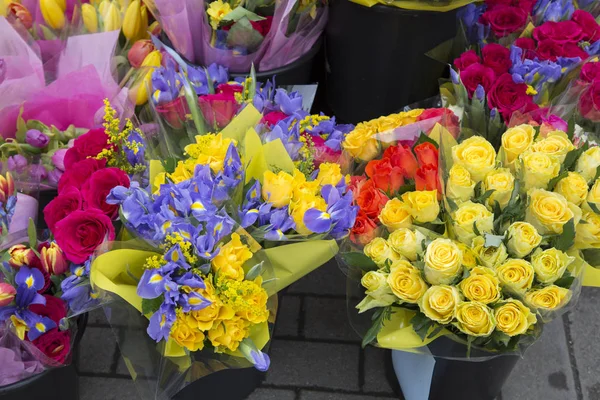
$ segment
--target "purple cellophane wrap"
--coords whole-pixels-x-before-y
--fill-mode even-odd
[[[0,387],[14,383],[41,372],[44,370],[43,365],[37,360],[30,347],[26,345],[24,341],[20,341],[11,331],[4,326],[0,327],[0,366]]]

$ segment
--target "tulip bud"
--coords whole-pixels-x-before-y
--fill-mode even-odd
[[[59,275],[63,274],[68,270],[69,264],[66,259],[62,251],[58,245],[54,242],[52,242],[49,247],[43,247],[41,250],[41,260],[43,268],[51,274],[55,275]]]
[[[84,24],[89,33],[96,33],[98,30],[98,18],[96,9],[90,4],[84,3],[82,6],[82,16]]]
[[[36,258],[34,251],[30,248],[22,244],[18,244],[11,247],[8,251],[10,257],[9,262],[12,267],[17,268],[26,265],[30,265]]]
[[[133,0],[127,8],[123,21],[123,26],[122,28],[124,36],[131,41],[135,41],[141,28],[141,7],[140,0]]]
[[[133,45],[129,51],[127,56],[130,63],[134,68],[139,68],[142,64],[144,60],[151,52],[155,50],[155,46],[153,44],[150,40],[137,40]]]
[[[154,21],[149,27],[148,30],[150,33],[151,34],[155,36],[159,36],[160,35],[162,30],[160,25],[158,21]]]
[[[122,24],[121,15],[118,5],[113,1],[107,6],[106,12],[103,16],[104,20],[104,31],[111,31],[120,29]]]
[[[40,6],[43,17],[45,21],[51,28],[56,29],[60,29],[64,27],[65,23],[65,18],[64,11],[60,2],[60,0],[40,0]]]
[[[108,0],[103,0],[99,3],[98,8],[98,10],[100,15],[103,16],[105,15],[107,10],[110,3],[110,1]]]
[[[26,132],[26,143],[34,147],[39,148],[43,148],[47,146],[49,142],[49,137],[40,131],[36,129],[31,129]]]
[[[63,12],[63,14],[66,10],[66,0],[55,0],[57,4],[61,9]]]
[[[11,173],[7,171],[5,176],[0,175],[0,202],[5,203],[8,197],[15,194],[15,187],[13,179]]]
[[[0,283],[0,307],[2,307],[6,306],[12,302],[15,297],[16,293],[16,292],[15,288],[11,285],[7,283]]]
[[[17,154],[16,155],[9,157],[7,161],[7,166],[10,171],[14,171],[18,173],[23,173],[28,165],[28,161],[23,155]]]
[[[30,29],[33,24],[33,19],[28,9],[24,6],[16,2],[12,2],[8,4],[7,10],[7,14],[13,14],[23,25],[26,29]]]
[[[154,68],[161,66],[162,56],[159,50],[155,50],[148,54],[142,63],[141,68],[148,67],[148,71],[143,78],[137,89],[137,93],[135,95],[135,101],[136,105],[142,105],[146,103],[148,99],[148,88],[151,83],[151,79]]]

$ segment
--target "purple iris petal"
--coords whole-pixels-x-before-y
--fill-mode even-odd
[[[19,270],[15,277],[15,283],[20,286],[22,285],[28,288],[36,289],[35,291],[41,290],[44,286],[45,282],[43,275],[38,269],[25,267],[23,265]]]
[[[47,317],[43,317],[38,320],[34,322],[31,326],[29,326],[28,338],[31,342],[36,339],[40,336],[48,331],[57,327],[56,323],[51,319]]]
[[[194,289],[205,289],[206,286],[202,278],[197,275],[190,272],[188,272],[176,280],[177,284],[184,286],[187,286]]]
[[[270,359],[269,355],[258,350],[254,351],[250,351],[252,352],[250,354],[253,361],[253,363],[256,369],[263,372],[268,370],[268,369],[270,365]]]
[[[205,308],[212,304],[212,302],[196,292],[190,292],[190,293],[182,295],[179,302],[184,312],[197,311]]]
[[[171,328],[176,319],[175,306],[163,304],[158,311],[153,314],[150,320],[147,330],[148,335],[157,342],[164,340],[168,340]]]
[[[153,299],[160,296],[161,294],[165,292],[165,286],[167,282],[167,278],[162,275],[160,269],[149,269],[144,271],[137,288],[137,294],[142,298],[149,299]]]
[[[308,229],[316,233],[325,233],[329,231],[331,227],[332,223],[331,216],[326,212],[313,208],[311,208],[305,212],[303,219],[304,223]]]

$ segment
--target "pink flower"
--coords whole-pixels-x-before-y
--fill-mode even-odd
[[[495,43],[491,43],[483,47],[482,52],[483,64],[488,67],[492,69],[496,74],[498,76],[506,72],[508,72],[512,64],[510,57],[510,50],[503,46]]]
[[[460,77],[470,96],[472,96],[479,84],[483,87],[486,93],[489,91],[494,82],[495,76],[494,70],[481,64],[472,64],[464,70],[460,71]]]
[[[218,129],[222,129],[230,122],[237,112],[239,108],[239,105],[232,94],[220,93],[208,95],[199,97],[198,103],[205,119],[211,127],[215,127]]]
[[[11,285],[7,283],[0,283],[0,307],[2,307],[6,306],[12,302],[16,294],[16,292],[15,288]]]
[[[460,55],[460,57],[455,59],[454,62],[455,67],[460,71],[466,68],[472,64],[479,63],[481,62],[480,58],[474,50],[468,50]]]

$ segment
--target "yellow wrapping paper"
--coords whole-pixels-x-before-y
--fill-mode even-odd
[[[415,313],[404,309],[397,309],[392,315],[390,320],[385,321],[382,328],[377,336],[377,342],[380,347],[391,349],[406,351],[410,351],[427,345],[436,339],[449,333],[447,330],[442,330],[433,337],[422,340],[412,327],[410,321]]]
[[[355,3],[368,7],[374,6],[378,4],[406,9],[408,10],[425,11],[447,12],[461,7],[471,3],[474,3],[478,0],[461,0],[446,2],[439,2],[446,5],[434,5],[435,1],[427,2],[416,0],[412,1],[408,0],[387,1],[383,0],[349,0]]]

